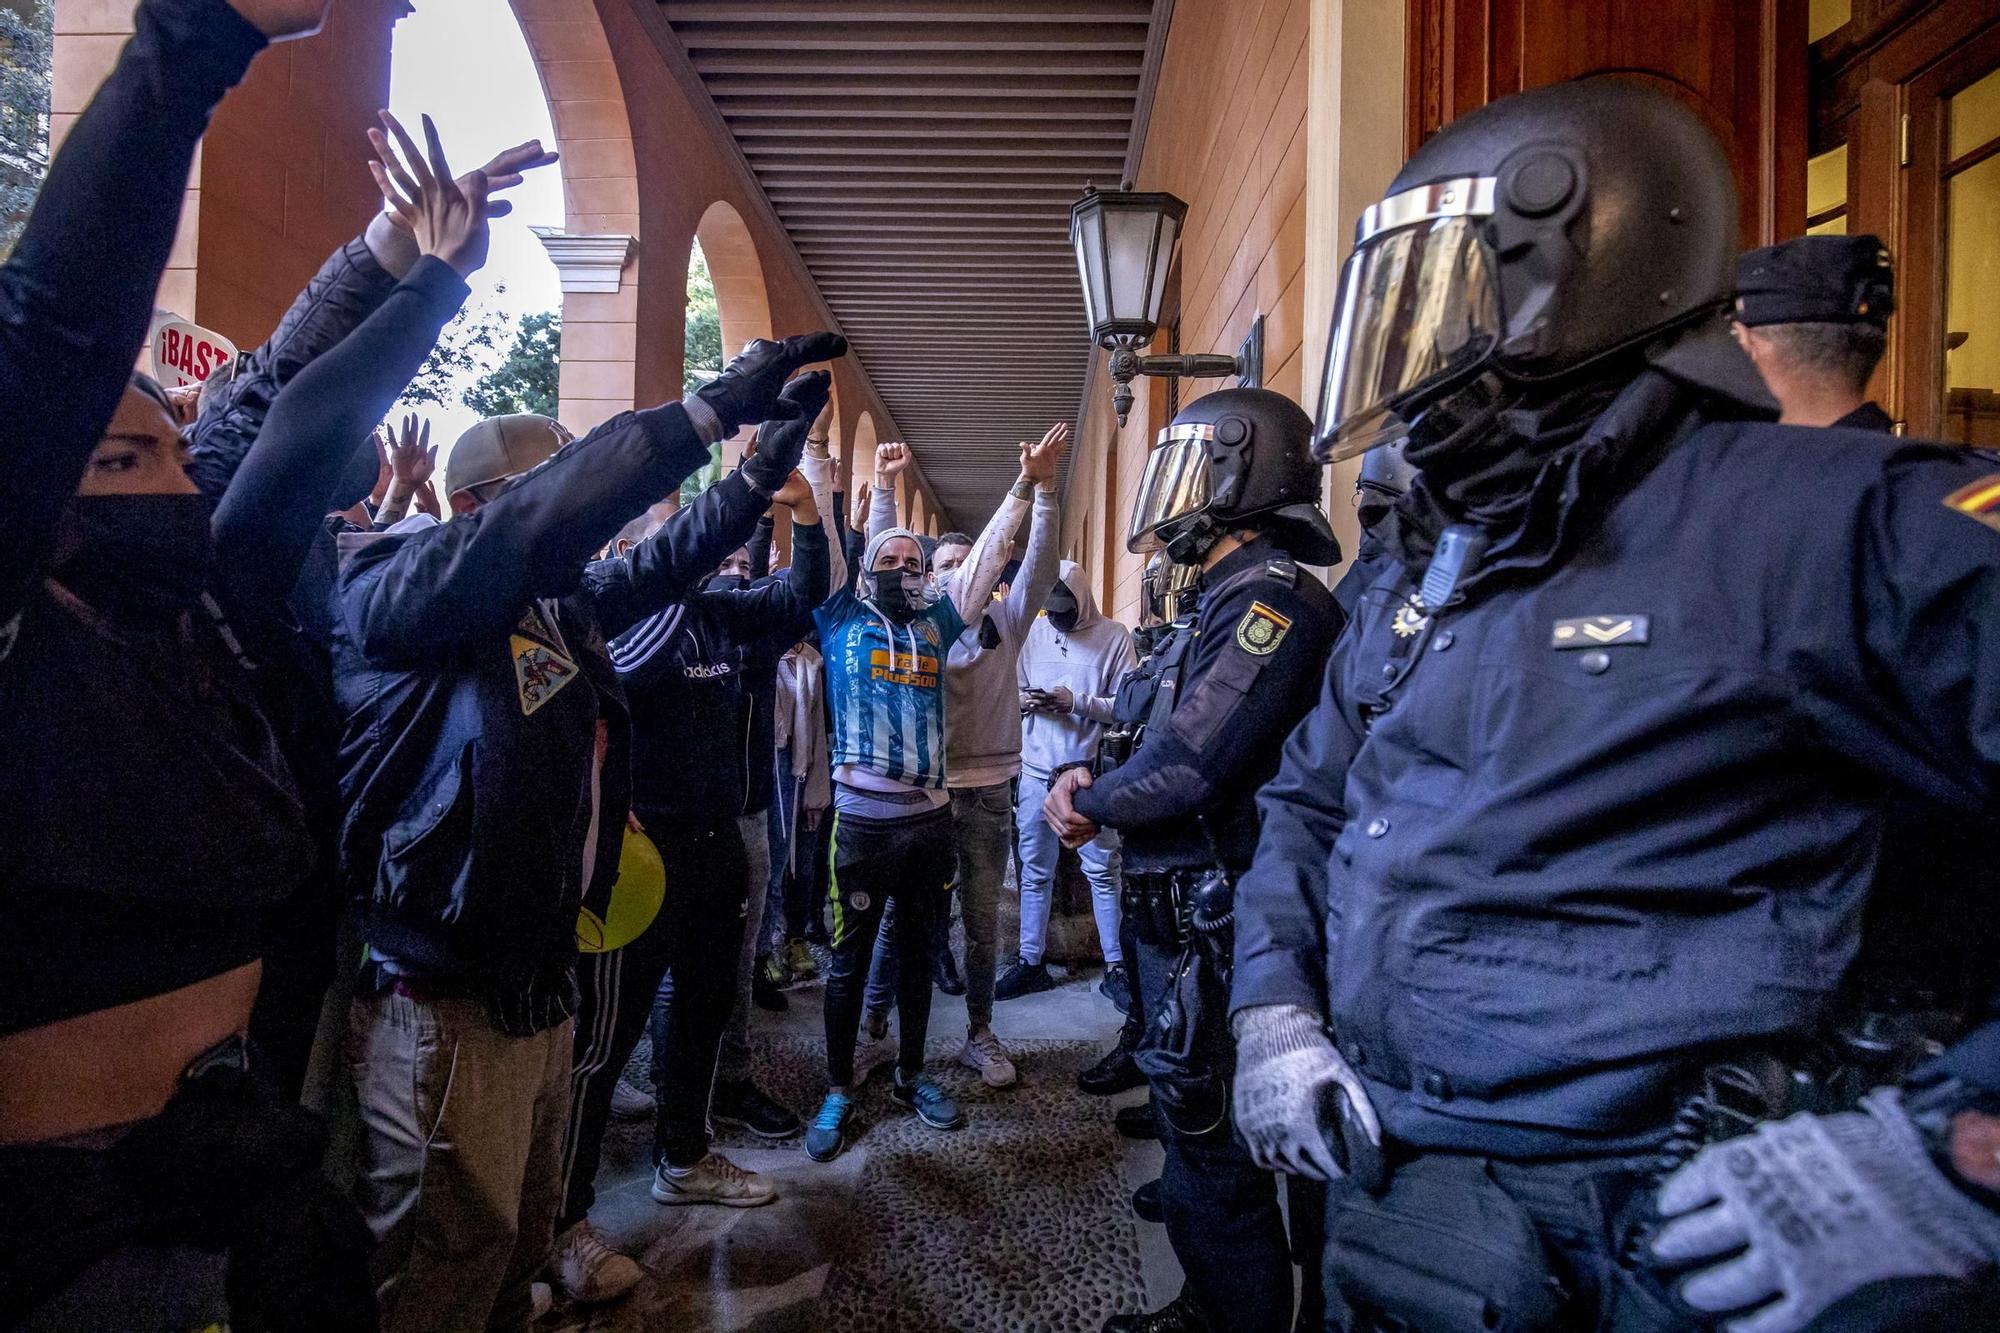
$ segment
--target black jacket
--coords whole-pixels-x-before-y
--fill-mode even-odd
[[[783,574],[746,589],[700,590],[636,625],[610,644],[631,709],[633,728],[633,806],[644,823],[674,837],[676,829],[711,829],[767,807],[775,758],[767,699],[760,744],[754,695],[760,687],[753,670],[797,641],[800,623],[827,597],[830,562],[823,528],[795,524],[793,563]]]
[[[1463,598],[1428,616],[1409,603],[1415,580],[1393,563],[1359,599],[1356,624],[1337,646],[1318,706],[1287,744],[1282,772],[1262,793],[1263,831],[1255,863],[1239,887],[1234,1007],[1290,1002],[1325,1012],[1393,1137],[1416,1146],[1518,1156],[1622,1151],[1655,1140],[1694,1074],[1718,1053],[1812,1032],[1829,1011],[1855,958],[1892,806],[1912,800],[1989,840],[2000,796],[2000,537],[1989,510],[1962,512],[1998,474],[1991,460],[1869,433],[1696,420],[1633,447],[1658,459],[1551,502],[1569,543],[1465,585]],[[1992,906],[1973,895],[1954,904],[1965,925]]]
[[[136,11],[134,38],[55,158],[38,203],[0,277],[0,400],[16,409],[6,486],[0,486],[0,889],[0,1033],[175,989],[255,958],[262,931],[261,907],[288,894],[308,870],[312,852],[298,798],[245,666],[208,605],[146,625],[86,605],[47,576],[61,516],[125,389],[170,249],[191,156],[212,110],[266,43],[222,0],[145,0]]]
[[[360,904],[361,935],[377,953],[479,990],[506,1031],[534,1031],[558,1022],[574,1009],[575,920],[587,890],[601,898],[615,878],[630,788],[627,709],[604,640],[679,597],[747,536],[764,503],[738,474],[727,478],[626,557],[584,564],[624,523],[707,461],[708,451],[678,404],[616,416],[476,513],[450,522],[344,536],[334,610],[335,685],[343,715],[341,870],[348,893]],[[586,851],[594,858],[590,885],[582,882]]]
[[[1139,873],[1213,865],[1210,837],[1231,869],[1246,866],[1256,846],[1255,790],[1275,772],[1284,738],[1312,706],[1319,670],[1344,621],[1328,590],[1264,537],[1231,552],[1202,574],[1200,603],[1192,631],[1176,634],[1162,653],[1160,695],[1142,746],[1132,759],[1074,794],[1077,813],[1120,833],[1126,871]]]

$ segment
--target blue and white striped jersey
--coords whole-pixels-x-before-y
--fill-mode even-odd
[[[942,667],[949,647],[966,626],[950,598],[941,598],[906,624],[897,626],[847,588],[814,611],[825,661],[826,686],[832,712],[832,765],[852,765],[913,786],[942,789],[945,785],[945,721]]]

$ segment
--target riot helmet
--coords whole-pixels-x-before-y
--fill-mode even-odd
[[[1205,395],[1187,406],[1157,438],[1139,487],[1128,531],[1127,549],[1137,554],[1163,550],[1175,563],[1196,565],[1224,534],[1239,527],[1269,533],[1288,553],[1308,564],[1329,565],[1340,561],[1339,545],[1317,503],[1320,476],[1310,454],[1312,423],[1299,406],[1278,393],[1263,389],[1231,388]]]
[[[1176,563],[1163,552],[1157,552],[1148,561],[1142,581],[1141,628],[1172,625],[1191,609],[1195,599],[1200,571],[1196,566]]]
[[[1382,200],[1363,212],[1341,280],[1323,372],[1315,452],[1324,460],[1350,457],[1400,436],[1426,410],[1466,389],[1488,404],[1582,378],[1585,371],[1626,350],[1665,350],[1671,334],[1700,325],[1727,307],[1732,292],[1738,210],[1732,172],[1721,148],[1697,116],[1666,93],[1623,76],[1601,75],[1507,96],[1448,124],[1411,157]]]
[[[1356,516],[1364,532],[1371,530],[1386,517],[1398,499],[1409,491],[1419,471],[1407,458],[1407,437],[1403,435],[1373,449],[1364,454],[1356,481]]]

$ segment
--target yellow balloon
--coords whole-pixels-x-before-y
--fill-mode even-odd
[[[578,947],[582,952],[608,952],[623,948],[649,929],[664,902],[665,870],[661,854],[649,837],[628,827],[624,835],[617,877],[606,914],[601,918],[587,907],[580,908],[576,931]]]

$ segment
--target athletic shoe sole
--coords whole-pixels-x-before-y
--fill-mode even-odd
[[[761,1128],[747,1120],[714,1112],[711,1117],[714,1123],[742,1129],[756,1137],[767,1140],[783,1140],[798,1136],[803,1130],[803,1124],[795,1124],[791,1128],[781,1131],[774,1131]]]
[[[829,1151],[822,1155],[809,1146],[805,1149],[807,1156],[815,1162],[825,1163],[834,1160],[844,1149],[848,1145],[844,1130]]]
[[[775,1202],[777,1198],[776,1192],[757,1198],[728,1198],[663,1191],[656,1181],[650,1188],[651,1197],[662,1205],[677,1206],[713,1205],[740,1209],[763,1206]]]
[[[958,1057],[959,1064],[978,1073],[984,1086],[997,1090],[1011,1086],[1018,1082],[1018,1067],[1011,1067],[1006,1077],[998,1081],[990,1074],[987,1066],[971,1056],[970,1051],[962,1050]]]

